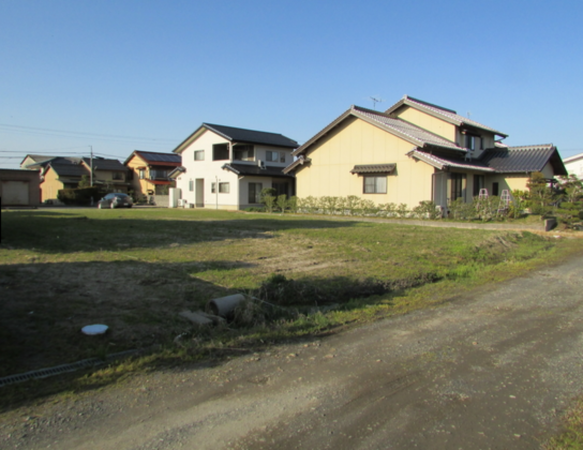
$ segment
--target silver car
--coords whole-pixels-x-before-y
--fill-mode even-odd
[[[108,208],[115,209],[113,208],[123,207],[132,208],[133,204],[132,198],[128,195],[123,193],[110,193],[98,201],[97,206],[99,209]]]

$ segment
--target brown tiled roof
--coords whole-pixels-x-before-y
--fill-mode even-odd
[[[392,163],[386,164],[379,164],[359,165],[355,165],[353,169],[350,172],[354,174],[383,173],[391,173],[396,169],[396,164]]]

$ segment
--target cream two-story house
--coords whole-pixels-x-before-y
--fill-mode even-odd
[[[406,96],[384,112],[353,106],[292,153],[296,159],[283,172],[296,175],[296,190],[298,198],[355,195],[379,204],[393,203],[398,204],[404,203],[411,209],[421,202],[430,200],[444,209],[453,201],[460,198],[468,203],[484,189],[489,195],[499,196],[504,190],[525,189],[531,173],[542,172],[551,184],[557,175],[565,175],[566,171],[556,148],[551,144],[509,147],[500,142],[508,135],[495,129],[459,115],[453,110]]]
[[[176,180],[176,186],[180,191],[181,202],[199,208],[230,209],[234,210],[259,205],[261,191],[266,188],[273,188],[276,195],[285,194],[289,196],[294,195],[295,188],[293,175],[283,173],[283,169],[293,162],[292,151],[299,146],[297,142],[280,134],[206,123],[204,123],[172,151],[182,156],[182,164],[169,175]]]

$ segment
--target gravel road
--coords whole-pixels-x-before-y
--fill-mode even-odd
[[[268,353],[241,356],[215,367],[205,365],[137,377],[120,387],[105,390],[73,400],[20,409],[0,416],[0,448],[116,449],[354,449],[534,449],[556,430],[558,418],[583,387],[583,255],[515,280],[490,286],[460,297],[442,307],[393,318],[322,339],[274,348]]]

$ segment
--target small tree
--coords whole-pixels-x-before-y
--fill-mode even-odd
[[[547,186],[547,181],[541,172],[533,172],[527,184],[530,194],[530,202],[531,212],[534,214],[542,214],[546,213],[552,198],[552,194],[551,189]]]
[[[261,192],[260,196],[261,200],[261,204],[262,202],[264,204],[266,209],[269,213],[273,212],[273,210],[275,203],[276,199],[274,195],[276,193],[275,189],[271,188],[264,188]]]
[[[291,212],[295,214],[296,212],[297,214],[299,206],[298,203],[298,199],[296,196],[292,196],[287,200],[287,204]]]
[[[86,188],[90,187],[90,177],[87,175],[83,175],[82,174],[81,179],[78,184],[78,188]]]
[[[283,215],[286,209],[288,205],[287,195],[285,194],[281,194],[283,195],[280,195],[276,198],[275,203],[280,210]]]
[[[560,178],[561,182],[560,191],[564,200],[570,203],[575,203],[583,198],[583,183],[575,174],[570,174],[569,176]]]

